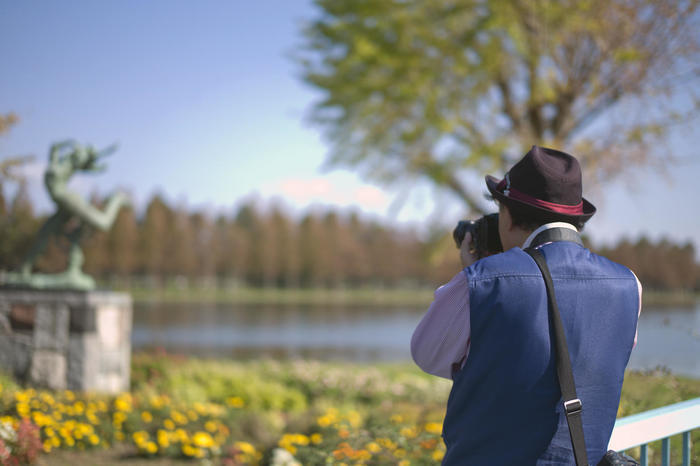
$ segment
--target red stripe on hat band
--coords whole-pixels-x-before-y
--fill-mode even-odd
[[[557,213],[568,215],[583,215],[583,201],[582,201],[576,205],[567,205],[554,203],[538,199],[521,192],[511,187],[505,195],[510,198],[524,202],[531,205],[547,209]]]

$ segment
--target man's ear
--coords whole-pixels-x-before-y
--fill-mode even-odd
[[[499,223],[499,227],[504,228],[504,231],[513,231],[513,223],[512,218],[509,211],[507,207],[506,207],[501,203],[499,203],[499,216],[502,220]]]

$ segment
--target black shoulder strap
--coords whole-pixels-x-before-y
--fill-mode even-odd
[[[530,243],[530,247],[535,247],[546,243],[558,241],[570,241],[583,246],[583,242],[578,232],[568,228],[557,227],[555,228],[550,228],[543,231],[536,235]]]
[[[582,410],[582,404],[576,393],[575,383],[564,329],[554,292],[552,278],[542,252],[533,248],[524,249],[536,262],[543,276],[548,296],[550,321],[554,332],[553,336],[555,340],[557,373],[572,444],[577,466],[588,466],[587,455],[585,445],[584,434],[581,416]]]

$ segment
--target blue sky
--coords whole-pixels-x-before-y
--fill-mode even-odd
[[[310,0],[256,2],[226,1],[0,2],[0,54],[3,72],[0,76],[0,113],[15,111],[22,121],[0,140],[0,158],[18,154],[35,154],[36,162],[27,169],[33,196],[44,209],[50,206],[40,181],[49,144],[68,137],[100,146],[119,141],[119,151],[109,159],[109,171],[103,175],[77,178],[73,188],[86,193],[96,189],[105,194],[119,187],[129,190],[139,206],[157,190],[174,202],[212,209],[229,209],[244,199],[279,200],[297,212],[317,203],[355,207],[390,222],[423,228],[434,222],[455,223],[460,216],[460,205],[448,196],[436,196],[430,187],[418,184],[409,194],[366,183],[349,171],[321,172],[327,149],[317,128],[306,126],[303,117],[317,95],[301,83],[289,55],[299,43],[300,24],[314,15]],[[656,239],[662,235],[700,245],[700,216],[694,204],[699,192],[700,165],[695,148],[700,146],[697,121],[675,136],[673,146],[683,161],[670,169],[667,179],[652,170],[639,172],[634,190],[622,179],[587,195],[600,210],[586,229],[595,241],[612,242],[624,234],[634,237],[644,233]]]

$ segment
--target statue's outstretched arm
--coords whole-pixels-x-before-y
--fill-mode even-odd
[[[91,204],[75,193],[66,190],[59,193],[54,199],[59,203],[61,208],[75,215],[88,224],[103,231],[108,231],[115,219],[120,207],[128,203],[128,200],[125,195],[121,193],[117,193],[111,196],[107,201],[106,207],[102,210]]]

